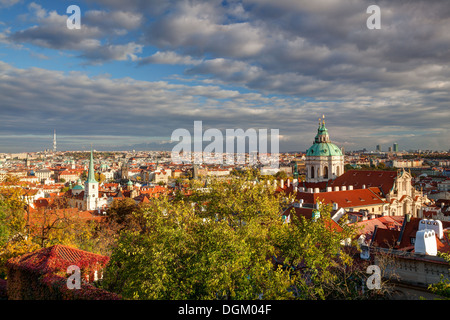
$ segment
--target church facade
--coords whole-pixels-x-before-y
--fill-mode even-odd
[[[71,207],[75,207],[81,210],[96,211],[105,210],[108,204],[109,199],[105,196],[100,196],[99,188],[99,184],[95,177],[94,162],[92,150],[91,149],[90,157],[88,173],[87,179],[83,187],[80,180],[78,182],[76,186],[70,190],[71,196],[69,199],[69,204]]]
[[[412,184],[412,175],[405,170],[393,171],[358,170],[344,171],[344,154],[341,148],[332,143],[325,125],[325,121],[319,119],[319,126],[312,146],[307,150],[305,158],[306,175],[304,181],[294,181],[295,185],[296,198],[305,205],[315,207],[319,198],[334,205],[338,205],[346,210],[355,211],[370,209],[370,214],[381,215],[423,217],[423,208],[429,200],[422,192],[415,189]]]

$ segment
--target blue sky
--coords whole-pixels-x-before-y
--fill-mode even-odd
[[[450,35],[450,8],[447,1],[375,1],[381,10],[381,30],[368,30],[366,8],[374,3],[368,0],[278,0],[232,0],[228,1],[198,0],[140,0],[46,1],[0,0],[0,152],[38,151],[51,148],[53,129],[58,133],[58,150],[87,150],[93,143],[97,150],[171,149],[170,134],[179,127],[193,131],[194,121],[202,121],[204,129],[280,129],[280,151],[303,151],[311,145],[316,132],[318,118],[325,114],[332,141],[347,150],[374,149],[380,143],[384,151],[396,141],[401,149],[449,149]],[[69,30],[66,26],[68,5],[78,5],[81,10],[81,30]]]

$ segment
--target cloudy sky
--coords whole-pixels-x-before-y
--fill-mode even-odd
[[[52,148],[53,129],[58,133],[58,150],[88,150],[92,144],[96,150],[171,149],[170,138],[175,129],[184,128],[193,133],[194,121],[202,121],[203,128],[232,129],[280,129],[280,151],[303,151],[310,146],[316,133],[318,119],[324,114],[332,141],[346,150],[374,149],[379,143],[384,151],[396,141],[402,149],[450,150],[449,128],[450,56],[450,6],[447,0],[402,1],[344,0],[223,0],[136,0],[46,1],[0,0],[0,152],[39,151]],[[381,10],[381,29],[367,29],[367,8],[375,3]],[[81,10],[81,29],[69,29],[67,7],[77,5]]]

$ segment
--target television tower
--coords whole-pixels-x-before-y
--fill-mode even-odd
[[[56,130],[54,130],[53,143],[53,152],[56,153],[56,148],[57,150],[56,143]]]

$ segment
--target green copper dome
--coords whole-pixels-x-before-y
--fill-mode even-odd
[[[319,125],[317,134],[315,138],[314,143],[307,151],[306,156],[343,156],[341,149],[330,141],[328,131],[325,126],[324,122]]]
[[[307,151],[306,156],[343,156],[342,152],[339,147],[332,143],[328,143],[322,142],[324,143],[314,143]]]

